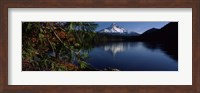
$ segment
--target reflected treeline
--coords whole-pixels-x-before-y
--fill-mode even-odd
[[[102,47],[102,49],[103,49],[111,54],[113,55],[111,56],[116,56],[116,54],[120,53],[129,49],[132,47],[135,47],[139,45],[140,44],[141,44],[145,47],[153,51],[157,49],[160,49],[162,51],[171,58],[177,61],[178,61],[178,46],[176,46],[176,44],[167,43],[155,42],[130,42],[132,43],[128,42],[108,42],[103,44],[100,46],[101,45],[97,45],[98,47]]]
[[[158,49],[158,48],[162,50],[164,53],[165,51],[165,55],[166,54],[173,59],[177,61],[178,61],[178,46],[175,45],[170,43],[166,43],[154,42],[144,42],[143,45],[147,48],[153,50]]]

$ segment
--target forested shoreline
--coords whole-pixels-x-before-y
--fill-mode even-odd
[[[89,50],[100,43],[105,43],[109,41],[122,41],[124,40],[123,37],[116,39],[115,37],[111,38],[110,37],[111,36],[101,35],[98,34],[94,31],[98,25],[92,22],[38,22],[23,22],[22,25],[22,70],[25,71],[60,71],[58,70],[65,71],[72,71],[93,70],[99,70],[95,68],[94,68],[88,64],[85,60],[89,57],[87,51],[81,51],[84,50]],[[108,37],[111,39],[109,40]],[[107,69],[109,68],[104,68]]]
[[[86,62],[86,59],[89,59],[88,52],[95,46],[106,44],[110,42],[132,42],[137,41],[156,42],[160,42],[164,44],[165,44],[164,48],[162,49],[176,50],[178,47],[177,42],[171,41],[175,45],[168,46],[171,45],[170,44],[167,39],[158,39],[157,41],[157,37],[159,35],[155,36],[156,34],[151,35],[146,34],[139,36],[128,36],[112,35],[99,33],[95,32],[95,30],[98,26],[99,25],[93,22],[23,22],[22,25],[22,70],[25,71],[88,71],[86,70],[93,71],[99,71],[99,69],[94,68],[94,67]],[[105,70],[117,70],[119,69],[109,67],[104,69]],[[176,59],[178,58],[175,56],[171,56]],[[148,37],[152,38],[152,41],[148,41],[151,40]],[[168,54],[177,55],[178,54],[171,54],[174,52]],[[171,38],[170,41],[174,39],[175,38]],[[154,36],[153,38],[149,36]],[[161,37],[158,38],[162,38],[162,35]]]

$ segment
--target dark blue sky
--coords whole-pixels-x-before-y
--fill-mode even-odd
[[[97,31],[98,31],[105,28],[109,27],[112,23],[115,23],[119,26],[124,28],[130,32],[133,31],[138,33],[142,33],[149,29],[154,28],[160,28],[167,24],[168,23],[170,22],[95,22],[99,25],[96,30]]]

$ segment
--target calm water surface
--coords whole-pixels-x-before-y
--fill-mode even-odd
[[[91,64],[94,67],[102,70],[109,67],[118,69],[122,71],[177,71],[178,69],[178,60],[175,59],[169,55],[167,50],[163,50],[163,48],[158,45],[160,44],[155,44],[140,42],[116,42],[114,43],[110,43],[105,45],[99,46],[97,46],[90,51],[89,53],[89,57],[87,60],[87,62]]]

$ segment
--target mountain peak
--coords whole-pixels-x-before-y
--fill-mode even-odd
[[[150,28],[152,29],[148,29],[151,30],[158,30],[158,28]]]
[[[103,29],[98,32],[103,33],[121,33],[119,34],[127,33],[127,30],[122,27],[117,25],[116,23],[112,23],[110,27]]]
[[[116,23],[112,23],[111,27],[116,26]]]

